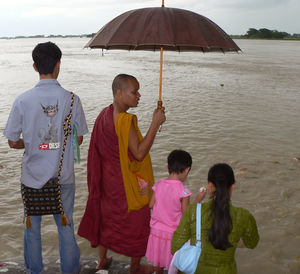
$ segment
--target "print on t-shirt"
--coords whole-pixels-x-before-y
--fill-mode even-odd
[[[49,116],[49,122],[48,127],[47,129],[43,128],[41,128],[38,134],[39,139],[40,137],[41,143],[39,146],[39,150],[52,149],[58,149],[60,146],[58,135],[58,128],[55,124],[54,122],[54,118],[58,111],[58,101],[56,105],[43,106],[41,103],[41,106],[43,110],[43,111],[48,118]]]

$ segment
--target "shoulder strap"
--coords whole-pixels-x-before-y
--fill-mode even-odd
[[[201,203],[199,203],[197,204],[196,217],[196,238],[197,244],[196,242],[197,247],[199,244],[201,247]]]
[[[60,184],[60,179],[62,170],[62,166],[64,157],[64,154],[66,147],[68,136],[70,136],[72,133],[72,127],[71,122],[72,114],[72,110],[74,103],[74,94],[73,92],[69,92],[71,93],[71,98],[70,111],[68,115],[66,117],[63,124],[64,136],[64,140],[61,157],[59,166],[58,175],[58,181]]]
[[[68,137],[69,136],[72,134],[72,124],[71,126],[72,111],[74,103],[74,93],[72,92],[70,92],[71,96],[70,111],[69,113],[64,120],[63,126],[64,134],[64,140],[61,157],[60,160],[58,172],[58,178],[59,192],[60,190],[60,182],[62,170],[63,161]],[[60,207],[62,218],[62,225],[66,225],[66,219],[64,214],[62,202],[61,197],[61,192],[60,194],[60,200],[59,198]]]

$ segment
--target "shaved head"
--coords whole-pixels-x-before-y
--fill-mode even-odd
[[[112,85],[113,97],[116,94],[117,90],[123,90],[128,86],[129,80],[133,80],[137,82],[139,85],[139,83],[135,77],[131,75],[123,74],[118,74],[114,79]]]

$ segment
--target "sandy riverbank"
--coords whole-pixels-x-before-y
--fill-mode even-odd
[[[129,273],[130,262],[123,260],[113,260],[108,270],[96,270],[97,262],[97,258],[81,258],[81,262],[82,264],[80,274],[91,274],[95,273],[100,274],[125,274]],[[0,262],[0,273],[4,273],[15,274],[24,273],[24,261],[21,259],[17,260],[8,260],[4,262]],[[60,273],[60,266],[59,259],[52,257],[54,258],[44,259],[44,274],[55,274]],[[165,270],[165,274],[168,272]]]

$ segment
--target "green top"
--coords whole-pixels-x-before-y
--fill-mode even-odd
[[[242,238],[244,245],[248,248],[254,248],[257,244],[259,240],[259,237],[255,219],[246,209],[235,207],[230,204],[230,216],[231,214],[233,228],[229,236],[229,240],[233,247],[224,250],[220,250],[213,247],[208,238],[208,232],[212,224],[211,211],[213,200],[212,198],[209,202],[202,204],[201,213],[201,245],[202,249],[197,268],[195,273],[198,274],[203,273],[208,274],[212,273],[217,274],[232,274],[237,273],[236,263],[234,257],[236,248],[239,241]],[[174,233],[172,240],[172,253],[175,253],[184,243],[190,239],[192,245],[195,245],[196,239],[196,204],[191,204],[183,215],[179,225]]]

